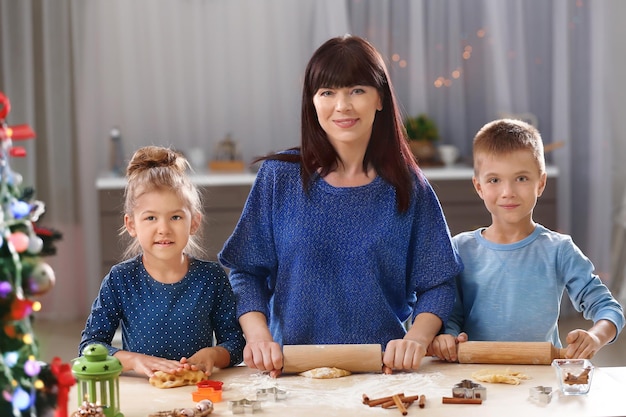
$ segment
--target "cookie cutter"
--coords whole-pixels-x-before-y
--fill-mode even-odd
[[[454,386],[452,390],[452,396],[456,398],[468,398],[486,400],[487,396],[486,388],[479,384],[467,379],[465,379],[458,383]]]
[[[276,387],[271,387],[269,388],[259,388],[256,392],[256,396],[257,400],[267,400],[271,398],[275,401],[278,400],[282,400],[286,398],[287,394],[285,390],[280,389]]]
[[[529,395],[532,400],[545,404],[551,403],[552,395],[552,387],[536,386],[538,387],[533,387],[529,389]]]
[[[234,400],[229,401],[228,407],[232,412],[232,414],[242,414],[248,411],[251,413],[261,410],[261,401],[255,400],[244,399]]]
[[[223,382],[219,381],[211,380],[204,380],[197,383],[197,391],[192,392],[192,399],[194,402],[198,402],[204,399],[210,400],[214,403],[222,401],[222,390]]]

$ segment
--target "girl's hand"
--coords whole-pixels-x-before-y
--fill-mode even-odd
[[[230,362],[230,353],[225,348],[218,346],[214,347],[210,347],[201,349],[189,358],[183,357],[180,361],[180,370],[202,370],[207,376],[211,375],[214,367],[223,368],[227,367]]]
[[[279,344],[273,341],[260,340],[258,341],[251,341],[247,343],[244,349],[243,356],[244,362],[248,367],[262,371],[269,371],[271,377],[275,378],[280,375],[283,365],[283,356],[281,348]]]
[[[422,344],[414,340],[406,339],[396,339],[388,342],[383,357],[383,365],[385,373],[391,373],[391,370],[416,370],[419,368],[422,359],[426,353],[426,347]]]
[[[436,336],[428,348],[428,354],[449,362],[455,362],[458,360],[457,351],[457,344],[468,340],[467,334],[462,332],[455,338],[454,336],[447,334],[443,334]]]
[[[168,373],[175,373],[181,366],[181,362],[174,360],[170,360],[158,357],[125,351],[117,351],[114,356],[120,360],[124,371],[129,371],[131,370],[152,377],[156,371],[162,371]]]

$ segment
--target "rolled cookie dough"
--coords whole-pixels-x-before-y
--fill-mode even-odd
[[[199,370],[186,370],[173,374],[172,374],[161,371],[156,371],[153,376],[149,378],[150,384],[158,388],[171,388],[189,385],[193,385],[207,378],[204,372]]]
[[[311,378],[322,379],[338,378],[351,375],[350,371],[345,370],[333,367],[319,367],[300,373],[300,375]]]

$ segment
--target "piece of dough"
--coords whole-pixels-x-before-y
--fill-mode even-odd
[[[172,374],[161,371],[156,371],[153,376],[149,378],[150,384],[158,388],[171,388],[196,384],[201,381],[207,379],[207,377],[203,371],[199,370],[184,370],[179,372]]]
[[[529,379],[528,376],[520,372],[512,371],[508,368],[504,370],[485,369],[477,371],[472,374],[472,378],[482,382],[497,383],[502,383],[514,385],[519,385],[521,381]]]
[[[311,378],[322,379],[338,378],[351,375],[350,371],[345,370],[333,367],[319,367],[300,373],[300,375]]]

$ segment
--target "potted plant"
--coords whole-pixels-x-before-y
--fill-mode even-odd
[[[418,115],[405,118],[404,124],[411,149],[416,158],[421,161],[432,161],[435,157],[436,153],[435,144],[439,139],[439,134],[437,126],[434,120],[424,113]]]

